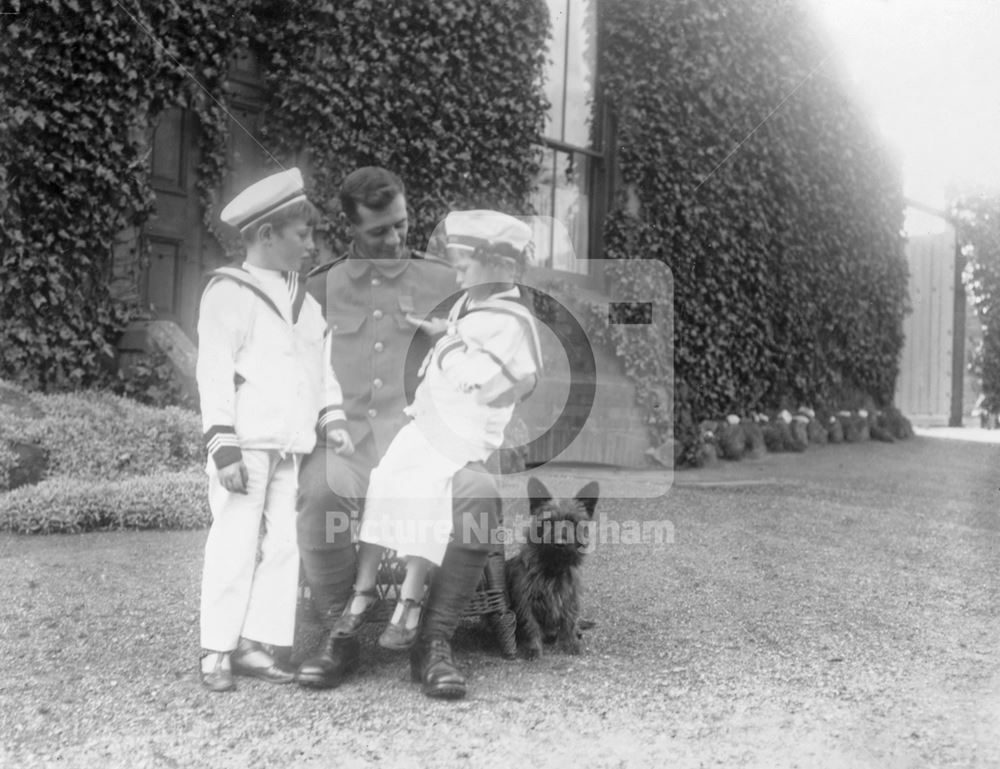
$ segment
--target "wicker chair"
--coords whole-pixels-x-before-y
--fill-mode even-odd
[[[510,605],[506,584],[504,556],[503,552],[493,552],[489,556],[477,589],[463,612],[463,618],[467,620],[483,619],[487,622],[495,634],[503,656],[511,659],[518,656],[515,637],[516,617]],[[370,621],[388,622],[399,598],[399,589],[405,574],[405,565],[402,561],[387,553],[382,558],[379,569],[376,589],[381,600],[380,608],[372,614]]]
[[[505,555],[502,549],[489,555],[480,583],[463,613],[465,620],[485,619],[495,634],[503,657],[510,659],[518,657],[515,635],[516,616],[511,607],[506,585],[505,568]],[[405,564],[387,552],[382,558],[379,567],[376,589],[382,604],[371,616],[369,621],[386,622],[390,619],[399,595],[399,589],[405,575]],[[486,465],[493,474],[525,470],[525,452],[521,447],[526,441],[526,431],[520,419],[515,416],[506,432],[509,440],[488,459]],[[300,609],[308,609],[312,614],[308,587],[300,571]],[[508,444],[519,448],[507,448]]]
[[[505,569],[505,557],[501,551],[489,554],[479,585],[463,612],[463,620],[485,620],[494,632],[502,655],[509,659],[517,658],[516,635],[516,616],[511,608],[506,586]],[[405,563],[388,552],[382,556],[379,567],[376,589],[381,603],[369,618],[369,622],[385,623],[389,621],[400,594],[400,587],[405,576]],[[312,613],[309,588],[300,572],[300,608]]]

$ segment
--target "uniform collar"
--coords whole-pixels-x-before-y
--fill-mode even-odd
[[[477,301],[473,301],[470,297],[466,304],[470,307],[478,307],[492,302],[498,299],[510,299],[520,301],[522,296],[519,288],[515,285],[510,288],[493,293],[486,297]]]
[[[411,253],[408,248],[403,257],[396,260],[372,260],[356,255],[354,244],[352,244],[348,253],[345,268],[352,279],[359,279],[367,275],[372,268],[386,278],[395,278],[402,274],[409,267],[411,259]]]
[[[253,265],[245,261],[241,266],[245,271],[249,273],[255,278],[259,280],[277,279],[284,280],[284,274],[282,271],[267,269]]]

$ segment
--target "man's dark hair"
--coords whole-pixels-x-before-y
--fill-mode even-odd
[[[340,189],[340,199],[342,210],[352,223],[359,223],[358,207],[363,206],[376,212],[388,207],[398,195],[405,195],[404,183],[397,175],[384,168],[373,166],[367,166],[355,170],[344,179]]]

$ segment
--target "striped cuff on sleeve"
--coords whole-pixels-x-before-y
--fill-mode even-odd
[[[216,467],[220,469],[241,460],[242,454],[234,428],[230,426],[214,425],[205,434],[205,440],[208,452]]]
[[[440,345],[437,351],[437,366],[443,370],[445,358],[451,353],[458,351],[465,352],[467,348],[463,340],[456,335],[453,339]]]
[[[339,407],[327,407],[321,410],[319,416],[318,423],[321,433],[325,434],[329,429],[345,429],[347,425],[346,415],[343,409]]]

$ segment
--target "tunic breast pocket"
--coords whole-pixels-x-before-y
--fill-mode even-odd
[[[365,315],[352,315],[348,316],[334,316],[329,319],[331,362],[342,386],[346,386],[362,372],[367,374],[368,366],[363,364],[370,351],[371,341],[367,328]]]
[[[330,319],[329,333],[336,337],[342,337],[352,335],[360,332],[367,318],[365,314],[350,316],[337,316]]]

